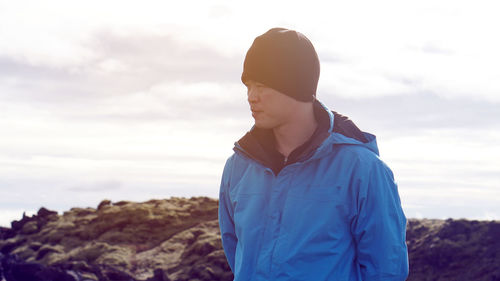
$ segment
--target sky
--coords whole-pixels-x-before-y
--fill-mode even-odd
[[[245,1],[61,1],[0,1],[0,226],[9,226],[11,221],[36,212],[42,206],[61,213],[73,207],[95,207],[102,199],[141,201],[157,198],[204,196],[217,198],[224,161],[232,154],[233,144],[250,129],[253,123],[246,101],[246,89],[240,80],[244,57],[254,38],[273,27],[294,29],[306,35],[315,47],[322,65],[317,97],[331,109],[348,116],[362,129],[377,136],[381,157],[394,172],[405,213],[410,218],[462,218],[488,220],[500,219],[500,49],[498,5],[495,1]]]

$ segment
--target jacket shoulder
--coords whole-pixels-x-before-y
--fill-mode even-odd
[[[382,161],[378,155],[370,149],[366,147],[361,145],[349,144],[333,144],[334,147],[335,157],[340,157],[349,160],[364,163],[369,163],[380,162]]]
[[[346,165],[353,167],[354,176],[357,176],[361,178],[366,178],[370,175],[377,174],[383,174],[387,175],[391,178],[393,178],[393,172],[385,162],[380,158],[378,154],[374,152],[370,149],[364,146],[358,145],[353,145],[343,144],[341,145],[337,145],[335,157],[337,157]]]

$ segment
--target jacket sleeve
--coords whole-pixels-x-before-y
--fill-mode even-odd
[[[350,227],[357,246],[357,258],[362,280],[406,280],[408,273],[408,256],[406,242],[406,219],[402,209],[397,187],[390,169],[379,159],[371,164],[366,173],[362,173],[356,180],[357,190],[356,214]]]
[[[237,238],[235,234],[235,228],[233,218],[233,210],[229,196],[229,185],[230,165],[231,157],[226,163],[223,174],[221,182],[219,197],[219,207],[218,211],[219,221],[219,225],[221,233],[221,238],[224,251],[229,265],[232,271],[234,272],[235,257],[235,253],[237,242]]]

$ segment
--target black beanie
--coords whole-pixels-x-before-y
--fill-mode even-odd
[[[265,33],[257,37],[248,51],[244,63],[243,72],[241,78],[243,83],[249,80],[261,83],[268,87],[272,88],[297,100],[307,102],[313,100],[315,96],[320,72],[319,60],[316,52],[311,42],[302,34],[296,31],[283,28],[273,28]]]

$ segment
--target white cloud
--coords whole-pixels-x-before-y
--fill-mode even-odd
[[[322,73],[323,85],[338,95],[359,98],[376,95],[388,95],[414,93],[429,91],[445,97],[464,97],[494,101],[500,101],[497,65],[500,64],[500,39],[492,35],[500,22],[494,12],[496,4],[491,1],[470,2],[464,1],[422,1],[411,3],[404,1],[378,1],[369,3],[347,2],[327,4],[330,8],[320,7],[309,29],[315,40],[320,56],[341,58],[328,65]],[[413,83],[406,85],[388,80],[387,77],[399,77]]]
[[[431,185],[438,184],[444,189],[463,188],[452,197],[456,206],[480,185],[482,189],[473,203],[477,208],[480,197],[487,197],[490,203],[497,194],[490,188],[498,182],[499,137],[492,132],[500,126],[497,106],[500,101],[500,83],[497,67],[500,63],[500,39],[492,35],[500,24],[493,1],[376,1],[314,1],[306,4],[302,1],[245,2],[223,1],[170,2],[88,1],[77,3],[65,1],[0,1],[0,125],[3,129],[0,141],[0,176],[5,184],[0,190],[5,193],[7,185],[20,194],[1,193],[14,202],[23,202],[23,193],[30,194],[30,209],[41,201],[63,208],[54,197],[60,192],[71,199],[70,190],[108,189],[105,195],[82,191],[74,204],[92,205],[100,196],[142,198],[170,194],[215,194],[224,159],[231,153],[232,145],[252,124],[245,98],[245,90],[239,80],[244,56],[254,37],[275,26],[291,27],[302,32],[312,40],[322,60],[319,97],[334,109],[353,117],[362,127],[379,135],[382,154],[400,175],[405,202],[420,216],[445,215],[446,193],[439,193],[428,209],[425,204]],[[473,215],[498,214],[492,203],[487,210],[478,209]]]
[[[406,135],[390,138],[379,138],[379,146],[382,157],[392,169],[399,186],[400,194],[408,215],[413,216],[419,215],[424,217],[485,218],[484,213],[499,214],[500,198],[500,191],[497,187],[500,183],[500,145],[500,134],[494,131],[480,130],[473,132],[466,130],[442,130],[426,130],[417,135]]]
[[[186,48],[203,45],[224,57],[242,59],[253,38],[274,25],[295,28],[309,36],[323,57],[334,55],[350,63],[331,66],[325,63],[321,83],[329,90],[343,96],[356,97],[402,94],[428,90],[447,97],[474,97],[498,102],[500,85],[496,69],[500,61],[500,39],[492,35],[500,22],[494,11],[495,3],[491,1],[470,2],[466,1],[421,1],[413,3],[397,1],[328,2],[320,1],[306,5],[301,2],[286,2],[287,9],[283,9],[284,1],[268,2],[263,10],[259,2],[243,5],[237,2],[225,1],[210,2],[200,1],[196,3],[197,9],[192,9],[192,3],[171,3],[162,1],[136,2],[118,1],[70,3],[65,1],[19,1],[3,3],[0,13],[0,24],[11,27],[1,30],[0,54],[36,65],[45,64],[77,70],[88,65],[111,75],[126,69],[140,70],[140,66],[131,64],[135,60],[112,56],[118,45],[103,55],[95,45],[96,34],[101,34],[100,40],[107,40],[106,36],[133,40],[128,43],[123,40],[119,43],[129,47],[131,42],[143,47],[128,56],[141,58],[143,50],[153,51],[150,56],[157,59],[142,61],[150,65],[158,62],[165,67],[175,67],[160,52],[161,44],[151,49],[157,43],[167,43],[160,38],[168,37],[179,46]],[[402,77],[414,84],[403,84],[386,77]],[[155,40],[146,40],[145,34]],[[149,75],[135,71],[140,75]]]
[[[338,63],[335,62],[331,63],[323,63],[321,67],[321,77],[318,87],[319,97],[323,94],[330,95],[335,95],[339,97],[350,99],[355,99],[359,100],[374,97],[413,94],[418,90],[412,83],[406,83],[402,79],[396,80],[384,75],[383,71],[372,69],[362,63],[356,64]]]

